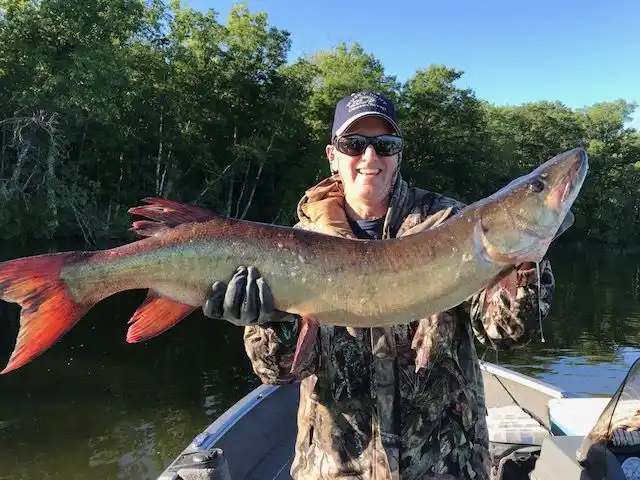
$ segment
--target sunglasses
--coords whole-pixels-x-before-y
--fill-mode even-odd
[[[379,156],[390,156],[398,153],[403,150],[403,139],[399,136],[387,134],[376,136],[366,136],[358,134],[352,134],[346,136],[335,138],[332,144],[342,153],[351,156],[357,156],[364,153],[368,145],[372,145]]]

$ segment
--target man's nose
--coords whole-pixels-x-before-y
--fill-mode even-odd
[[[362,158],[366,160],[374,160],[377,158],[377,154],[373,146],[371,145],[367,145],[367,147],[363,153]]]

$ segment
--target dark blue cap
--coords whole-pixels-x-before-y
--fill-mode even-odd
[[[383,118],[388,121],[399,136],[400,132],[397,122],[395,106],[388,98],[381,94],[369,91],[363,91],[356,93],[350,94],[339,101],[336,105],[332,130],[332,138],[341,135],[355,121],[365,116],[375,115]]]

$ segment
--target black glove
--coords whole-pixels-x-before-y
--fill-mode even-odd
[[[204,316],[215,319],[224,319],[238,326],[243,326],[280,321],[293,321],[295,316],[275,309],[271,290],[255,268],[251,267],[239,266],[229,283],[228,287],[224,282],[218,281],[214,282],[207,293],[203,307]]]

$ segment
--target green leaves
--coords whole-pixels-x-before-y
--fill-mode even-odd
[[[590,175],[576,206],[576,226],[570,234],[611,242],[636,242],[640,233],[640,133],[624,127],[637,105],[625,101],[603,102],[575,111],[559,102],[543,101],[517,106],[494,106],[477,98],[472,89],[457,86],[465,73],[445,65],[432,65],[417,71],[403,84],[387,72],[382,62],[357,43],[345,44],[298,59],[289,59],[292,38],[288,32],[270,25],[267,14],[250,12],[245,2],[235,5],[224,20],[213,10],[195,11],[174,0],[100,0],[88,3],[78,0],[0,0],[0,207],[3,237],[82,235],[89,241],[126,234],[127,208],[149,194],[203,204],[219,212],[237,217],[286,224],[295,222],[295,207],[304,190],[330,174],[325,154],[336,102],[347,94],[365,89],[381,91],[396,101],[407,147],[402,162],[403,175],[416,185],[472,202],[486,195],[555,154],[578,145],[586,145],[592,158]]]
[[[387,76],[380,61],[372,55],[365,52],[363,48],[357,43],[350,45],[343,43],[328,51],[315,52],[305,64],[311,70],[312,94],[308,102],[308,119],[315,138],[325,143],[329,141],[334,106],[340,99],[353,92],[363,90],[376,90],[393,98],[397,97],[399,86],[393,77]]]
[[[400,126],[407,139],[407,148],[404,154],[408,180],[459,198],[469,200],[477,198],[482,195],[484,185],[477,181],[486,176],[490,154],[484,115],[481,104],[470,89],[459,89],[454,83],[462,76],[462,72],[442,66],[433,66],[419,71],[404,84],[401,94]]]

